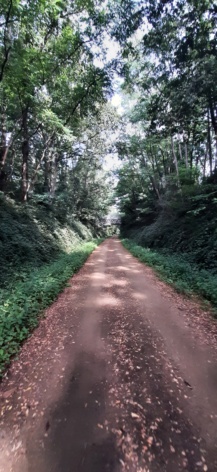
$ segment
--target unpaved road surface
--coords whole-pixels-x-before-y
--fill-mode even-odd
[[[90,257],[85,265],[71,281],[65,291],[47,311],[46,317],[23,347],[19,356],[13,363],[1,386],[0,471],[27,472],[140,472],[217,471],[217,388],[216,323],[200,310],[196,303],[177,295],[171,288],[159,281],[150,269],[141,264],[126,251],[118,240],[111,238],[103,243]]]

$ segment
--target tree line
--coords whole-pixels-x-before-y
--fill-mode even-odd
[[[0,106],[1,112],[0,135],[0,191],[22,202],[38,200],[58,205],[60,212],[69,211],[85,218],[105,210],[106,195],[110,193],[111,185],[107,184],[103,167],[103,158],[110,151],[113,132],[119,130],[116,148],[122,163],[117,191],[125,226],[153,224],[159,216],[172,218],[180,214],[195,216],[215,207],[217,168],[217,30],[216,26],[217,8],[212,0],[127,0],[107,1],[79,0],[73,1],[49,0],[0,0]],[[108,101],[117,74],[125,79],[122,89],[125,112],[119,121]],[[112,39],[119,43],[119,52],[116,59],[106,60],[106,53]]]
[[[112,80],[115,68],[115,61],[106,60],[106,46],[105,36],[108,32],[108,25],[115,21],[112,4],[108,9],[102,2],[89,0],[62,1],[58,0],[0,0],[0,191],[18,201],[41,201],[58,205],[60,213],[64,211],[74,212],[79,217],[93,217],[93,213],[104,211],[106,196],[109,191],[103,169],[103,158],[107,151],[106,142],[109,133],[115,127],[115,114],[108,102],[112,89]]]
[[[201,226],[203,233],[207,233],[206,245],[209,236],[214,237],[216,220],[217,146],[217,6],[211,0],[201,0],[159,1],[140,2],[140,25],[136,34],[125,42],[123,49],[125,79],[122,92],[124,99],[129,105],[125,108],[124,117],[125,123],[117,143],[117,149],[123,164],[119,172],[119,182],[117,188],[117,193],[123,215],[123,223],[125,230],[135,228],[145,228],[140,239],[145,244],[166,246],[172,233],[174,235],[172,243],[173,249],[188,251],[189,236],[197,227]]]

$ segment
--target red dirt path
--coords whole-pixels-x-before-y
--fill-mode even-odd
[[[1,386],[0,472],[119,472],[123,471],[140,472],[217,471],[216,435],[217,431],[217,368],[216,345],[217,325],[208,313],[203,312],[196,303],[178,295],[169,287],[158,280],[151,269],[141,264],[126,251],[118,240],[113,238],[104,242],[90,257],[82,269],[71,279],[70,284],[46,313],[46,317],[23,347],[17,360],[14,360]]]

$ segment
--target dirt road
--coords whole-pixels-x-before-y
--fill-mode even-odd
[[[47,316],[24,346],[18,359],[14,361],[1,389],[2,402],[0,472],[120,472],[124,471],[137,472],[217,471],[217,363],[215,337],[217,332],[215,322],[201,312],[195,304],[175,294],[173,290],[158,280],[150,269],[141,264],[126,251],[117,239],[110,239],[105,242],[93,253],[79,273],[70,281],[70,285],[47,312]]]

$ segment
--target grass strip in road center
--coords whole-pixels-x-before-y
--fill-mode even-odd
[[[23,280],[16,283],[10,291],[6,289],[0,291],[0,375],[1,377],[12,356],[18,352],[20,345],[29,335],[37,325],[42,311],[50,305],[56,298],[66,285],[68,280],[80,269],[94,249],[99,245],[102,240],[95,240],[83,243],[77,246],[69,253],[61,253],[56,261],[37,269],[30,273],[22,274]]]
[[[177,291],[191,296],[194,293],[201,296],[212,304],[215,316],[217,316],[217,276],[206,270],[200,270],[194,265],[177,255],[165,255],[153,250],[136,245],[132,240],[126,239],[122,239],[121,241],[124,247],[131,252],[132,255],[136,257],[142,262],[152,267],[162,280],[175,287]]]

